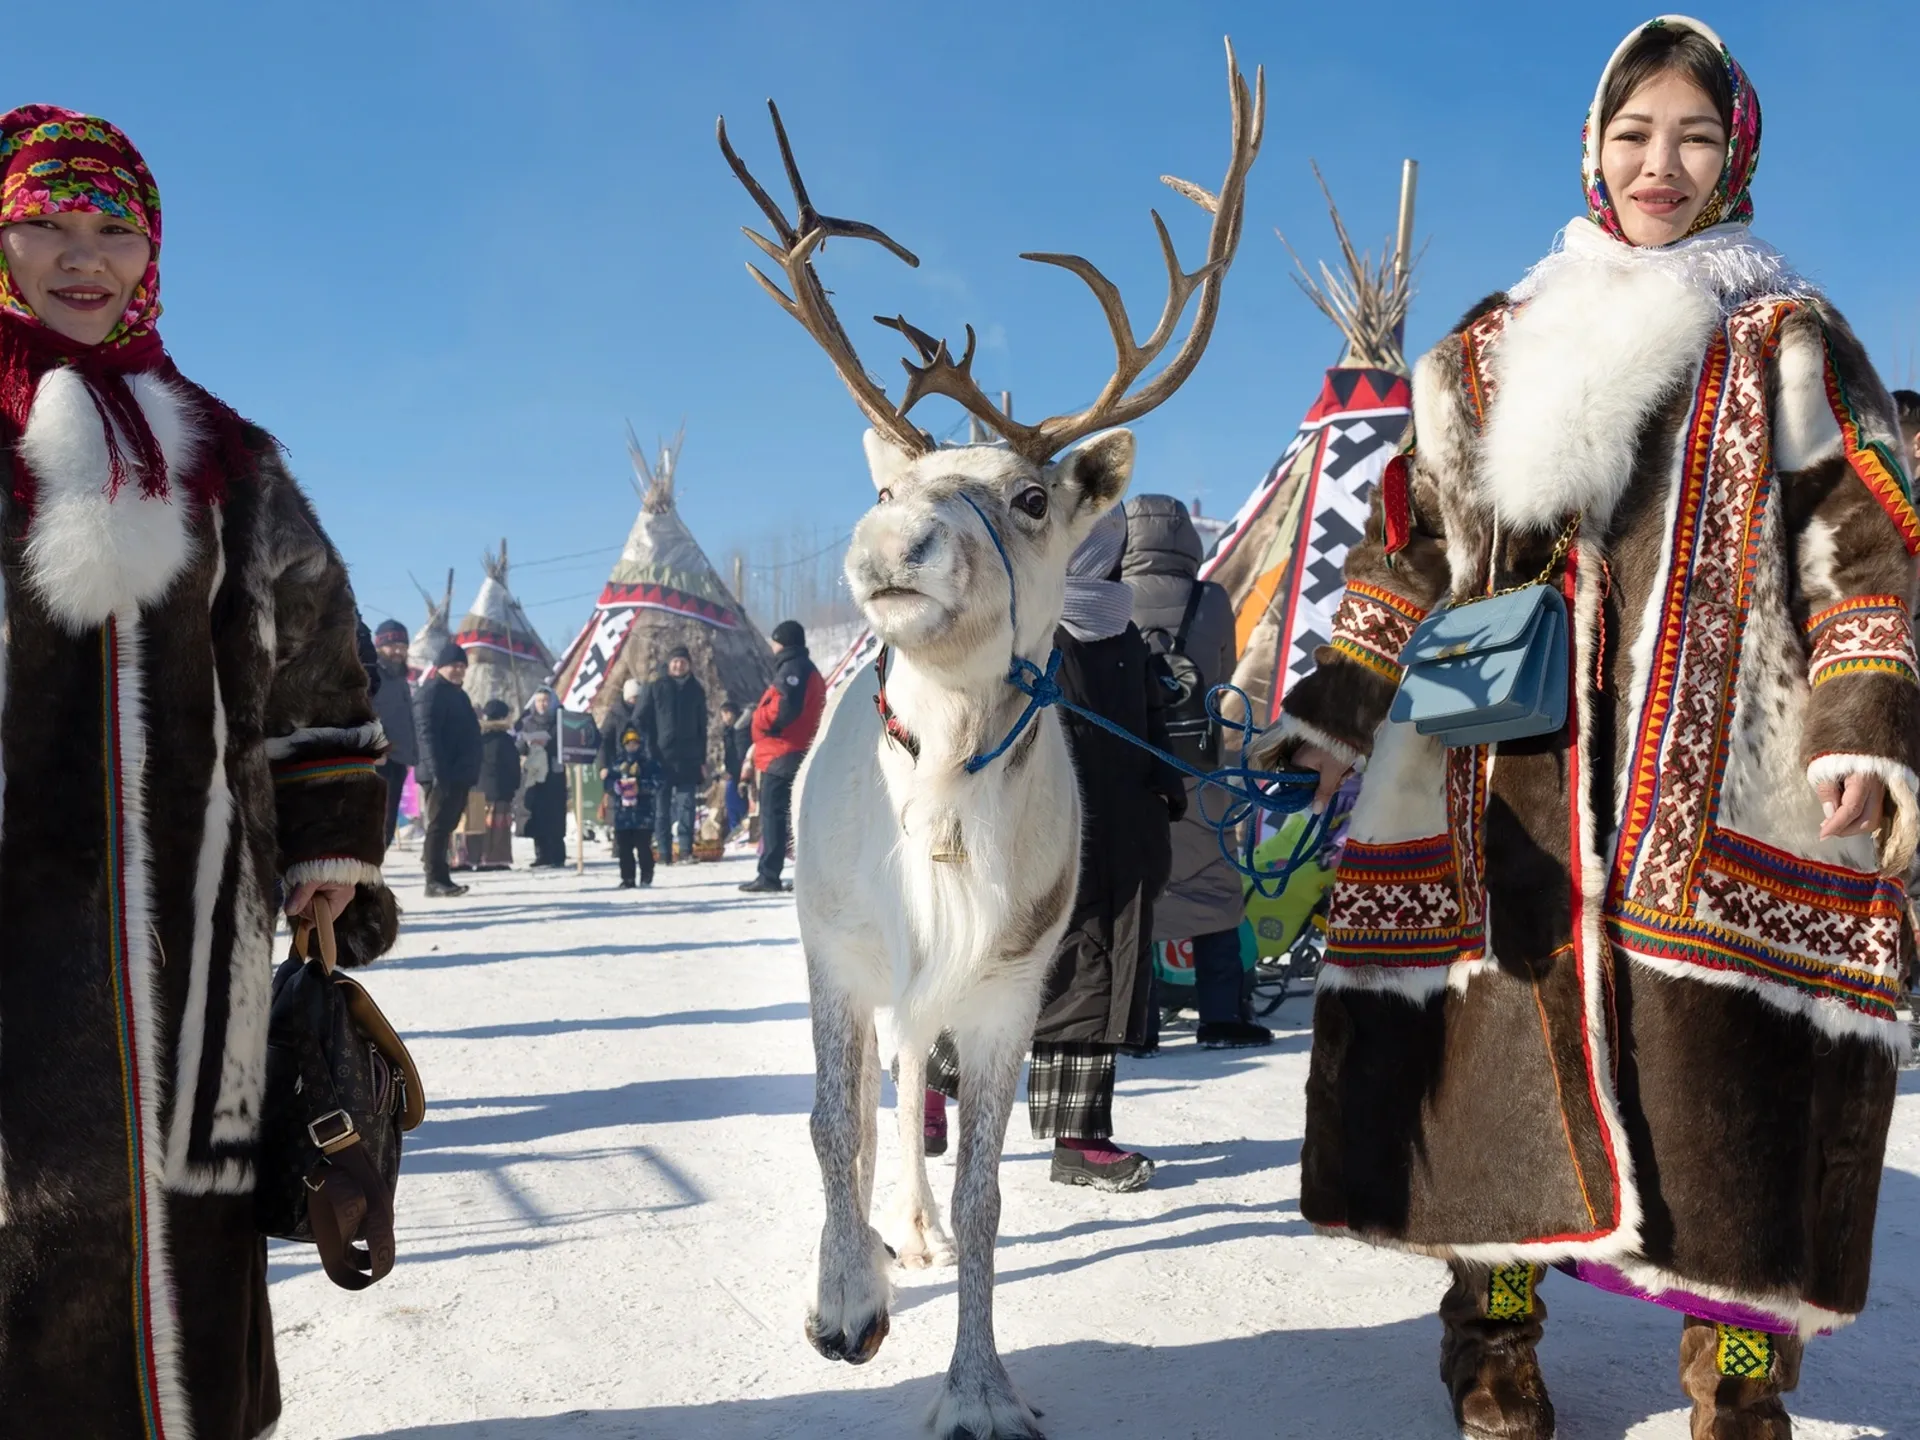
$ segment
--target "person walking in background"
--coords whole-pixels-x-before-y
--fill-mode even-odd
[[[559,868],[565,865],[565,829],[567,798],[567,783],[562,747],[561,716],[555,693],[549,688],[538,690],[520,720],[516,739],[523,762],[528,835],[533,841],[535,852],[532,868]]]
[[[1903,457],[1909,478],[1920,482],[1920,392],[1910,389],[1901,389],[1893,392],[1904,449]]]
[[[488,871],[512,869],[512,842],[515,805],[521,786],[522,768],[518,745],[512,730],[511,708],[502,699],[488,699],[480,716],[481,758],[478,787],[486,806],[486,827],[477,853],[469,852],[469,861],[475,870]]]
[[[1221,764],[1219,727],[1205,720],[1206,695],[1213,685],[1231,680],[1237,657],[1235,618],[1230,598],[1221,586],[1197,578],[1204,549],[1184,503],[1172,496],[1147,494],[1126,501],[1126,549],[1121,573],[1132,592],[1132,618],[1155,653],[1180,670],[1190,696],[1171,737],[1174,752],[1203,770]],[[1199,1044],[1207,1048],[1240,1048],[1269,1045],[1273,1032],[1249,1021],[1240,941],[1245,896],[1241,877],[1222,854],[1219,839],[1204,812],[1210,803],[1217,813],[1221,798],[1198,795],[1198,782],[1189,781],[1185,817],[1173,828],[1171,876],[1154,912],[1154,940],[1192,940]]]
[[[608,788],[611,826],[621,875],[619,888],[651,885],[655,867],[652,832],[659,767],[647,752],[645,739],[637,727],[629,725],[621,735],[621,757],[612,770]]]
[[[391,619],[381,622],[374,632],[379,687],[372,695],[389,747],[377,771],[388,787],[384,840],[390,848],[396,833],[400,807],[407,775],[417,762],[418,749],[407,665],[409,634],[402,623]]]
[[[710,713],[704,688],[693,675],[690,651],[683,644],[669,651],[666,675],[647,687],[634,714],[633,724],[640,730],[661,770],[656,800],[655,837],[661,864],[674,863],[676,830],[686,858],[691,858],[696,797],[705,777]]]
[[[598,764],[597,769],[603,783],[610,782],[611,774],[622,760],[621,737],[628,726],[639,723],[638,714],[642,697],[647,687],[637,678],[629,678],[623,683],[619,697],[611,703],[600,729]]]
[[[730,836],[747,813],[747,802],[743,786],[743,774],[749,763],[751,743],[750,724],[738,703],[728,697],[722,704],[720,713],[723,730],[723,758],[725,789],[725,816],[724,833]]]
[[[803,625],[789,618],[775,627],[770,638],[775,658],[775,676],[755,709],[752,721],[753,752],[751,762],[759,777],[762,842],[757,877],[739,887],[744,893],[779,893],[791,887],[782,877],[791,830],[792,800],[795,780],[820,724],[825,704],[825,681],[810,659]]]
[[[423,859],[426,895],[436,899],[467,894],[467,887],[453,883],[449,867],[452,836],[465,815],[468,792],[479,782],[481,767],[481,734],[479,721],[463,689],[468,660],[462,647],[450,642],[439,653],[434,674],[415,692],[414,709],[418,747],[417,775],[425,791],[426,820]]]

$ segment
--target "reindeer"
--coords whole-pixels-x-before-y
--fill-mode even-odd
[[[925,1052],[941,1029],[956,1034],[962,1069],[953,1217],[959,1240],[959,1328],[951,1366],[928,1421],[940,1440],[1039,1437],[1035,1414],[1016,1393],[996,1349],[992,1323],[993,1254],[1000,1213],[998,1160],[1050,963],[1067,923],[1079,873],[1081,807],[1069,753],[1054,712],[1043,708],[993,764],[976,761],[1015,727],[1028,702],[1008,681],[1011,656],[1045,664],[1063,608],[1065,562],[1090,527],[1126,490],[1136,449],[1126,425],[1162,404],[1188,378],[1208,343],[1242,227],[1246,178],[1262,140],[1264,77],[1251,92],[1227,45],[1233,149],[1220,192],[1162,177],[1213,215],[1206,263],[1186,273],[1158,212],[1153,213],[1169,280],[1159,324],[1139,343],[1118,289],[1084,258],[1054,253],[1022,257],[1069,270],[1090,286],[1111,329],[1118,360],[1112,377],[1087,409],[1027,426],[1002,413],[971,376],[976,336],[969,325],[963,356],[900,317],[875,319],[905,337],[917,353],[898,405],[867,375],[814,270],[813,257],[829,237],[874,241],[912,267],[918,259],[874,226],[819,214],[810,202],[776,105],[768,104],[797,211],[790,223],[717,129],[724,155],[778,237],[745,232],[786,275],[786,291],[750,264],[757,281],[823,347],[870,423],[864,446],[879,502],[856,527],[845,568],[853,594],[885,647],[873,671],[841,693],[801,776],[795,889],[809,981],[817,1074],[811,1128],[827,1204],[807,1337],[823,1356],[860,1365],[873,1357],[889,1330],[889,1256],[906,1268],[955,1263],[927,1178],[923,1141]],[[891,1004],[898,1052],[899,1185],[881,1234],[871,1226],[880,1081],[874,1012]],[[954,400],[1004,442],[941,449],[907,417],[919,399],[937,394]],[[1195,317],[1182,346],[1156,376],[1133,388],[1166,348],[1196,293]]]

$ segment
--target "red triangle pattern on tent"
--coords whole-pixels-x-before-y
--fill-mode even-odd
[[[1337,414],[1376,409],[1411,409],[1411,390],[1407,378],[1393,372],[1371,368],[1337,367],[1327,371],[1321,394],[1304,419],[1309,424]]]
[[[737,629],[741,618],[733,609],[670,587],[649,583],[624,583],[609,581],[598,602],[599,608],[634,605],[665,610],[688,615],[720,628]]]

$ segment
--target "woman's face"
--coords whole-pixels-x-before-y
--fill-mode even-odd
[[[1712,195],[1723,169],[1728,137],[1710,95],[1679,71],[1664,71],[1634,90],[1605,129],[1601,154],[1601,173],[1628,239],[1637,246],[1658,247],[1683,238]]]
[[[535,713],[544,716],[550,711],[552,702],[551,697],[546,691],[538,691],[535,695],[532,702]]]
[[[18,292],[45,326],[70,339],[89,346],[105,340],[123,315],[147,269],[152,249],[145,235],[118,217],[94,213],[67,213],[25,220],[0,228],[0,245]]]

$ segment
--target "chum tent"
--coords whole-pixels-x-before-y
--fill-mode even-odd
[[[1347,343],[1341,362],[1326,372],[1318,395],[1278,459],[1242,506],[1201,573],[1226,588],[1235,608],[1238,662],[1233,681],[1249,696],[1254,724],[1265,727],[1289,685],[1314,669],[1316,648],[1330,640],[1332,620],[1344,593],[1343,568],[1348,549],[1363,536],[1372,492],[1411,419],[1411,391],[1401,338],[1410,294],[1411,187],[1403,190],[1400,235],[1377,262],[1355,251],[1339,213],[1321,181],[1345,265],[1338,275],[1323,262],[1317,282],[1300,261],[1296,282],[1340,330]]]
[[[503,538],[497,555],[483,555],[483,581],[473,603],[451,638],[466,650],[470,668],[464,689],[477,709],[491,700],[500,698],[517,717],[554,669],[554,656],[532,626],[508,585],[508,542]]]
[[[449,622],[455,574],[449,569],[444,595],[437,600],[416,578],[414,582],[426,605],[427,615],[425,623],[411,637],[408,654],[408,669],[410,682],[417,684],[429,677],[437,662],[438,655],[452,637]]]
[[[558,665],[553,682],[563,710],[601,721],[629,678],[646,683],[664,671],[670,649],[685,644],[695,673],[707,692],[710,714],[709,750],[711,771],[718,775],[723,760],[719,705],[729,697],[750,711],[772,681],[771,648],[746,615],[678,514],[675,495],[684,432],[662,446],[651,464],[629,427],[628,448],[641,510],[592,613]]]

